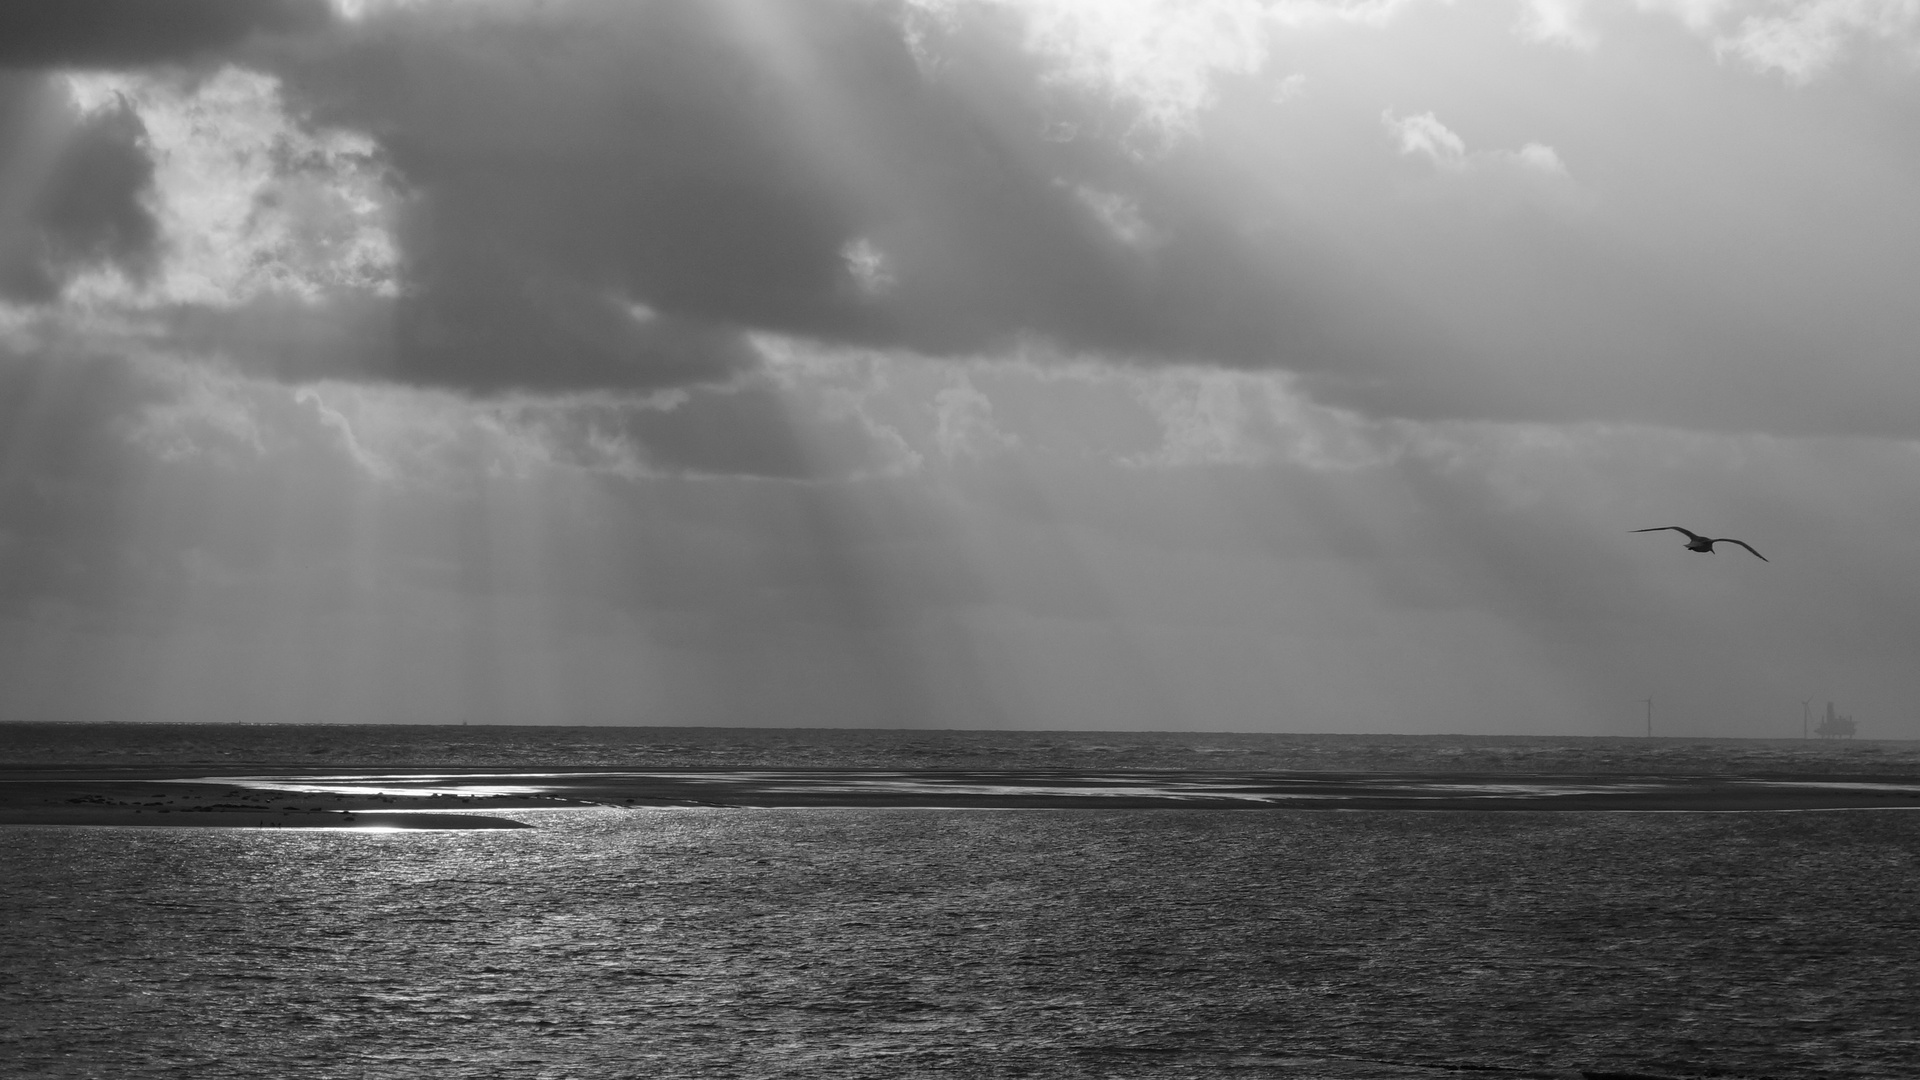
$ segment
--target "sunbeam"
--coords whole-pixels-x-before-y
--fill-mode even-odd
[[[1899,726],[1920,684],[1898,656],[1917,631],[1897,512],[1913,492],[1909,303],[1920,149],[1900,125],[1911,82],[1883,66],[1913,27],[1780,20],[1771,39],[1728,12],[1399,4],[798,1],[285,3],[208,10],[155,38],[52,21],[18,30],[0,91],[0,551],[6,707],[71,717],[735,724],[1626,732],[1650,692],[1711,734],[1790,725],[1790,703],[1848,687]],[[1656,561],[1621,543],[1620,523],[1685,519],[1749,540],[1771,563]]]

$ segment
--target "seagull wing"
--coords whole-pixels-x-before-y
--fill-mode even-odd
[[[1724,542],[1736,544],[1744,548],[1763,561],[1769,561],[1750,545],[1742,541],[1731,538],[1716,538],[1711,542],[1716,543]]]
[[[1677,531],[1683,533],[1691,539],[1696,540],[1701,539],[1700,536],[1685,528],[1676,526],[1669,526],[1665,527],[1655,527],[1653,528],[1630,530],[1637,533],[1655,531]]]

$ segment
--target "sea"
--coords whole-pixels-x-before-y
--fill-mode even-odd
[[[1920,814],[1898,810],[1702,813],[1103,809],[674,807],[519,810],[531,830],[440,831],[0,826],[0,1075],[35,1078],[1204,1077],[1430,1080],[1467,1077],[1920,1077]],[[0,724],[0,765],[132,767],[466,767],[1218,769],[1587,774],[1920,776],[1920,743],[1850,741],[690,729]]]

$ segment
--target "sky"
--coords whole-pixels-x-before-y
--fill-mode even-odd
[[[1612,735],[1660,735],[1792,737],[1831,700],[1872,738],[1920,737],[1920,3],[1883,0],[183,0],[0,6],[0,718],[71,720],[607,724]],[[1752,543],[1699,555],[1668,524]]]

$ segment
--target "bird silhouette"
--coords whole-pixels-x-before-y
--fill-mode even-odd
[[[1687,549],[1697,552],[1713,553],[1715,543],[1732,543],[1741,546],[1763,561],[1769,561],[1749,544],[1735,538],[1712,538],[1706,537],[1679,526],[1669,526],[1644,529],[1630,530],[1635,533],[1658,531],[1679,531],[1689,538]]]

